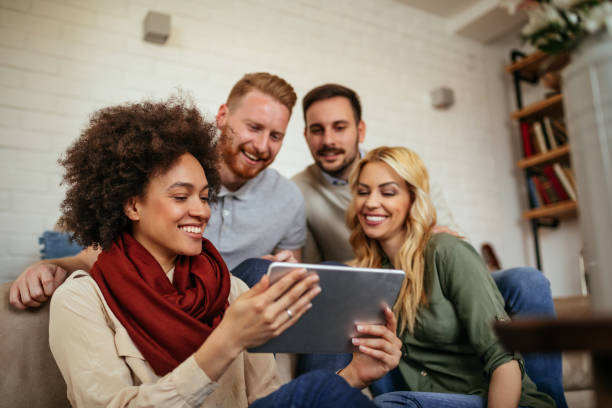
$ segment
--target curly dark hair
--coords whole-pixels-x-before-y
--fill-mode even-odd
[[[147,101],[104,108],[91,115],[89,125],[58,161],[66,170],[61,184],[68,185],[66,196],[61,205],[62,216],[59,221],[60,226],[73,233],[73,239],[81,245],[108,248],[113,240],[123,232],[130,230],[131,222],[124,213],[124,204],[132,197],[144,195],[152,177],[168,170],[180,156],[186,153],[193,155],[203,167],[208,181],[210,198],[214,200],[220,185],[220,177],[217,169],[216,126],[204,120],[197,108],[183,98],[176,96],[162,102]]]

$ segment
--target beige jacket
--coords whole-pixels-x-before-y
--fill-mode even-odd
[[[74,273],[56,291],[51,302],[49,333],[50,348],[67,385],[68,398],[74,407],[232,407],[246,407],[255,400],[270,393],[279,387],[280,383],[274,358],[271,354],[252,354],[244,352],[232,363],[217,382],[211,381],[191,356],[169,373],[162,377],[157,376],[132,341],[127,332],[108,306],[95,281],[85,272],[79,271]],[[241,293],[248,289],[241,280],[231,277],[230,303]]]

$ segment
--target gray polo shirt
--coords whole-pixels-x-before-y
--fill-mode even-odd
[[[271,254],[275,248],[294,250],[302,247],[306,239],[306,220],[304,200],[300,191],[296,185],[273,169],[267,168],[236,191],[232,192],[222,186],[217,202],[211,204],[211,217],[203,235],[214,244],[227,264],[230,270],[246,259]]]

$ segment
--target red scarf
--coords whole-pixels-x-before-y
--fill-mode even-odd
[[[126,329],[132,340],[156,373],[161,376],[171,371],[199,348],[220,322],[228,305],[228,297],[230,290],[230,278],[227,266],[215,248],[207,239],[203,238],[202,253],[198,256],[177,256],[172,284],[159,264],[147,250],[128,233],[124,233],[112,242],[110,249],[100,254],[90,273],[100,288],[109,307]]]

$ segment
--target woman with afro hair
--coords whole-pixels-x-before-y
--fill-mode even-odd
[[[280,388],[274,357],[269,354],[250,354],[244,350],[262,344],[286,330],[309,309],[311,300],[319,293],[318,276],[306,276],[303,269],[294,270],[272,286],[266,276],[250,290],[239,279],[232,277],[218,251],[202,234],[210,217],[209,201],[214,200],[221,181],[216,167],[215,126],[203,120],[197,109],[179,97],[163,102],[146,102],[110,107],[96,112],[81,135],[60,160],[65,170],[63,182],[68,186],[59,223],[82,245],[102,249],[90,272],[76,271],[56,290],[51,302],[49,337],[51,350],[67,385],[68,398],[75,407],[158,407],[209,406],[221,407],[322,406],[373,406],[358,390],[385,373],[391,346],[378,327],[365,325],[364,333],[373,335],[349,365],[339,373],[311,372]]]

